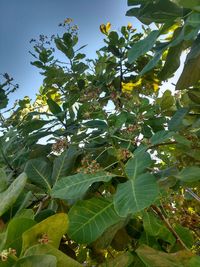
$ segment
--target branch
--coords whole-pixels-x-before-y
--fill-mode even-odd
[[[50,197],[51,196],[46,195],[40,202],[37,210],[35,215],[37,215],[42,209],[44,204]]]
[[[185,244],[181,239],[174,229],[173,228],[169,221],[163,214],[161,210],[157,206],[153,205],[150,207],[152,208],[155,213],[156,211],[156,213],[165,224],[172,234],[173,234],[177,241],[177,243],[179,243],[184,249],[189,250]]]
[[[177,144],[177,142],[175,141],[170,141],[172,142],[158,143],[160,144],[151,145],[146,149],[148,150],[149,149],[156,148],[156,147],[168,145]]]

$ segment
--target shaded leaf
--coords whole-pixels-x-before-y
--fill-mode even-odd
[[[159,31],[157,30],[153,30],[148,36],[142,40],[141,40],[134,44],[128,52],[128,60],[130,64],[131,64],[137,60],[139,56],[143,55],[151,49],[154,45],[159,35]]]
[[[6,174],[4,170],[4,169],[1,168],[0,171],[0,193],[6,190],[8,186],[8,179]]]
[[[145,245],[142,245],[135,251],[145,264],[146,264],[150,267],[162,267],[160,266],[167,267],[183,267],[187,266],[189,267],[191,265],[188,265],[192,257],[196,257],[189,251],[185,250],[180,251],[176,253],[166,253],[156,250]]]
[[[44,160],[42,159],[32,159],[27,162],[27,163],[24,170],[25,171],[27,175],[29,180],[34,184],[40,187],[45,190],[50,191],[51,189],[51,174],[52,170],[51,165]]]
[[[179,131],[183,126],[182,122],[184,117],[185,117],[188,112],[188,108],[179,108],[168,123],[168,127],[170,131]]]
[[[178,179],[179,179],[184,182],[195,182],[199,180],[200,180],[200,168],[196,166],[191,166],[193,167],[186,167],[180,171],[177,175],[174,176]]]
[[[104,172],[98,172],[100,173],[88,174],[78,173],[78,174],[70,176],[65,177],[61,179],[57,182],[53,188],[51,193],[52,197],[57,198],[65,199],[67,200],[81,197],[88,189],[94,182],[98,182],[102,181],[107,182],[111,180],[114,175]]]
[[[0,216],[4,214],[8,209],[12,207],[12,206],[15,202],[23,190],[27,180],[27,177],[25,173],[22,173],[16,178],[6,190],[0,193]]]
[[[155,145],[163,142],[167,140],[173,136],[173,132],[169,132],[169,131],[162,130],[162,131],[157,132],[151,137],[150,141],[152,145]]]
[[[134,179],[140,174],[144,172],[146,168],[150,166],[152,163],[152,161],[150,155],[146,152],[139,152],[134,155],[133,158],[129,159],[129,160],[126,165],[125,168],[126,173],[129,179]]]
[[[129,214],[134,214],[138,212],[151,205],[155,200],[159,193],[158,188],[155,177],[148,173],[147,173],[139,175],[135,180],[130,180],[124,183],[118,185],[116,195],[115,193],[114,200],[114,206],[116,211],[119,215],[120,216],[126,216]]]
[[[99,237],[100,237],[105,230],[112,225],[118,222],[122,219],[116,213],[113,206],[113,203],[105,199],[101,198],[93,198],[88,200],[82,201],[78,201],[70,210],[68,215],[69,217],[69,227],[68,234],[70,238],[80,243],[90,243],[94,241]]]
[[[143,224],[145,232],[149,235],[163,240],[173,245],[176,241],[175,237],[173,235],[163,223],[159,221],[159,219],[155,217],[156,216],[149,212],[143,212],[143,217],[142,215],[143,220]]]

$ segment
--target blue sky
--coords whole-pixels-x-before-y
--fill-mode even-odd
[[[73,18],[74,22],[79,26],[79,33],[80,45],[88,44],[84,51],[90,59],[95,56],[95,51],[102,46],[102,41],[103,37],[99,30],[99,25],[109,21],[112,25],[112,29],[119,29],[123,25],[127,25],[128,21],[132,23],[134,27],[138,27],[138,21],[133,18],[126,17],[125,14],[128,9],[127,0],[0,0],[0,73],[8,73],[15,78],[15,80],[20,86],[17,92],[11,96],[11,100],[18,99],[26,95],[33,97],[42,83],[42,77],[39,73],[39,70],[29,63],[33,59],[28,52],[33,47],[29,42],[31,38],[37,38],[39,34],[52,35],[61,32],[58,26],[59,23],[64,21],[65,18],[69,17]]]

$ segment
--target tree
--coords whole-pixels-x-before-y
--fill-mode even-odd
[[[198,242],[199,234],[199,182],[200,177],[199,156],[199,103],[196,94],[192,101],[191,95],[198,91],[198,86],[174,95],[168,90],[159,98],[159,90],[163,79],[173,74],[176,68],[169,63],[171,44],[178,34],[176,29],[172,40],[168,41],[168,47],[158,39],[161,33],[167,33],[177,20],[174,8],[172,12],[173,21],[163,10],[163,17],[159,8],[163,7],[159,1],[132,1],[128,4],[140,6],[127,13],[136,16],[146,23],[154,22],[159,23],[157,31],[146,27],[142,34],[132,28],[131,24],[122,27],[120,33],[111,30],[111,24],[103,24],[99,27],[105,37],[105,46],[98,51],[96,60],[88,60],[82,52],[83,47],[78,47],[77,26],[68,18],[64,23],[65,31],[62,36],[53,36],[51,42],[42,35],[39,41],[34,40],[33,65],[39,68],[44,76],[44,82],[33,103],[28,96],[19,101],[9,118],[1,117],[1,174],[0,213],[2,217],[1,266],[21,266],[29,264],[33,266],[82,266],[83,261],[89,266],[95,265],[102,266],[196,266],[200,263]],[[198,39],[189,26],[189,35],[193,41],[189,40],[186,47],[194,46]],[[54,49],[60,50],[67,58],[63,63],[54,57]],[[171,5],[184,14],[185,9],[169,1],[165,1],[164,9]],[[166,57],[161,57],[164,52],[164,46],[168,52]],[[187,14],[191,15],[197,12],[189,10]],[[159,10],[159,14],[154,14],[154,10]],[[192,85],[198,81],[192,80]]]

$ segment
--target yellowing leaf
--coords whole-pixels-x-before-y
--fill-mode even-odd
[[[122,92],[127,93],[131,93],[133,89],[134,89],[140,85],[141,85],[142,79],[140,78],[137,82],[133,83],[132,82],[126,83],[122,82]]]
[[[105,25],[106,24],[101,24],[100,26],[100,30],[103,34],[107,35],[110,30],[111,26],[111,23],[109,22]]]
[[[106,25],[106,33],[108,33],[110,31],[111,27],[111,23],[109,21]]]

